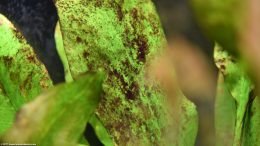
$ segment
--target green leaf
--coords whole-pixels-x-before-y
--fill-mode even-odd
[[[35,143],[41,146],[69,146],[76,145],[82,134],[84,130],[86,123],[95,110],[99,102],[102,89],[102,83],[105,76],[101,73],[90,73],[86,75],[71,83],[62,84],[51,89],[37,97],[34,101],[30,103],[25,105],[18,113],[14,126],[4,135],[2,140],[3,142],[22,143]]]
[[[232,123],[233,123],[233,117],[234,112],[236,113],[236,117],[234,133],[233,145],[241,145],[244,131],[245,131],[246,123],[247,118],[251,117],[247,117],[247,113],[250,108],[251,104],[249,100],[250,99],[249,95],[253,88],[252,82],[251,81],[249,77],[245,71],[245,68],[241,62],[236,62],[233,57],[229,55],[226,51],[223,50],[218,46],[217,45],[215,57],[216,61],[221,73],[223,74],[225,84],[221,84],[218,86],[223,86],[223,87],[226,91],[220,95],[218,96],[225,96],[226,98],[226,102],[229,102],[217,107],[216,111],[220,111],[222,107],[223,108],[228,108],[224,106],[230,106],[231,109],[230,113],[225,116],[231,116],[232,118],[231,120],[224,121],[223,118],[222,121],[217,121],[215,122],[219,125],[215,125],[219,127],[221,122],[232,122],[229,130],[233,129]],[[235,112],[233,107],[235,102],[236,110]],[[234,101],[233,102],[230,98],[229,100],[230,96],[232,96]],[[228,132],[232,134],[232,131]]]
[[[5,132],[5,130],[11,127],[14,116],[16,111],[15,110],[11,105],[8,99],[7,101],[4,95],[3,97],[1,90],[0,92],[0,120],[1,118],[0,123],[0,134],[4,132]]]
[[[260,126],[260,101],[259,97],[255,97],[255,99],[251,104],[249,107],[247,114],[245,125],[243,138],[242,141],[243,141],[242,145],[245,146],[259,145],[260,143],[260,138],[259,140],[260,134],[260,130],[259,132]]]
[[[110,136],[109,135],[109,134],[103,124],[96,116],[92,116],[89,121],[89,122],[94,129],[96,133],[96,134],[99,139],[104,145],[105,146],[114,146],[114,144]]]
[[[75,0],[57,0],[56,5],[58,9],[61,29],[65,50],[73,78],[75,78],[80,74],[89,71],[95,71],[100,69],[107,73],[108,77],[104,82],[104,96],[96,112],[97,116],[102,122],[117,145],[159,145],[162,141],[164,133],[163,129],[166,129],[165,111],[165,107],[164,103],[165,97],[160,87],[147,83],[145,70],[147,69],[145,65],[150,64],[159,53],[165,48],[166,42],[165,37],[152,1],[136,0],[113,1],[109,0],[104,0],[100,1],[94,0],[85,1]],[[188,113],[186,119],[192,118],[193,114]]]
[[[224,78],[222,74],[219,74],[218,85],[217,89],[217,93],[215,103],[215,118],[216,138],[216,146],[232,146],[234,138],[235,133],[236,115],[236,103],[234,99],[228,89],[225,82],[224,83]]]

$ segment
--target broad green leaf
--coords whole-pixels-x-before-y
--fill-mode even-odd
[[[148,0],[126,0],[122,1],[114,0],[101,0],[103,1],[91,0],[87,1],[81,0],[57,0],[56,3],[59,13],[61,31],[63,36],[64,48],[66,53],[73,78],[82,73],[89,71],[95,71],[100,69],[107,73],[108,77],[104,82],[104,95],[98,108],[96,114],[107,130],[117,145],[162,145],[163,141],[162,138],[165,133],[165,129],[169,129],[166,118],[164,101],[166,98],[160,87],[155,84],[149,84],[146,79],[146,65],[149,65],[154,58],[161,53],[166,46],[166,40],[159,19],[152,1]],[[180,127],[188,128],[179,132],[180,138],[174,142],[179,143],[185,142],[192,143],[195,141],[196,131],[196,124],[190,121],[197,121],[194,105],[187,100],[180,104],[184,104],[182,122]],[[187,141],[186,133],[190,134],[190,141]]]
[[[63,84],[50,89],[39,96],[33,101],[27,104],[19,111],[15,122],[13,127],[4,135],[3,142],[22,143],[34,143],[41,146],[69,146],[76,145],[82,134],[84,130],[86,123],[95,110],[99,102],[102,91],[102,83],[105,76],[101,73],[90,73],[83,76],[77,80],[71,83]]]

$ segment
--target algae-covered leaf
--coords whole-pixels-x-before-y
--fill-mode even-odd
[[[11,125],[16,112],[24,103],[29,101],[33,99],[42,89],[47,88],[51,86],[47,73],[43,66],[37,59],[33,52],[32,48],[29,46],[21,35],[12,25],[4,16],[0,15],[0,52],[0,120],[0,134],[6,131]]]
[[[79,74],[89,71],[94,71],[101,69],[108,74],[108,78],[104,82],[104,95],[96,112],[99,118],[117,145],[162,145],[162,134],[166,124],[164,117],[165,107],[163,103],[165,98],[159,87],[146,83],[145,72],[145,65],[150,64],[154,57],[161,53],[164,47],[166,42],[160,22],[152,1],[140,0],[126,0],[122,1],[112,0],[104,0],[100,1],[94,0],[85,1],[65,0],[57,0],[56,5],[58,9],[61,29],[63,37],[64,47],[68,60],[73,79]],[[187,119],[191,117],[188,113]]]
[[[244,68],[243,63],[237,61],[225,51],[223,50],[218,46],[217,45],[215,57],[216,61],[221,73],[223,74],[225,84],[223,85],[226,89],[230,94],[233,98],[235,101],[236,111],[236,118],[235,125],[234,138],[233,145],[240,145],[243,137],[243,134],[246,122],[246,114],[249,109],[250,105],[249,99],[249,95],[253,88],[252,82],[251,81]],[[229,120],[227,121],[217,121],[220,122],[234,122]],[[223,106],[227,106],[227,105],[222,105],[222,107],[218,106],[218,108],[223,108]],[[228,101],[226,102],[231,102],[230,99],[224,99]],[[228,106],[234,106],[233,105],[233,103],[229,103],[232,104]],[[231,128],[233,128],[232,125]]]
[[[102,91],[102,84],[104,76],[102,73],[90,73],[86,75],[71,83],[62,84],[53,88],[37,97],[34,101],[30,103],[25,105],[18,113],[16,120],[12,128],[4,135],[2,140],[3,142],[22,143],[34,143],[41,146],[71,146],[76,145],[82,134],[84,130],[86,123],[95,110],[99,102]]]

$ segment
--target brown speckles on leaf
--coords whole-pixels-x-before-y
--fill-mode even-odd
[[[117,4],[116,3],[116,8],[115,8],[118,20],[121,21],[122,21],[124,16],[123,11],[121,5]]]
[[[83,42],[81,41],[83,40],[79,37],[76,37],[76,41],[79,43]]]
[[[139,86],[137,82],[133,82],[130,86],[126,93],[127,98],[131,100],[133,100],[137,98],[139,93]]]
[[[26,79],[21,83],[23,84],[20,84],[19,88],[22,92],[28,90],[30,90],[32,87],[32,82],[33,74],[34,73],[30,72]]]
[[[227,69],[226,68],[226,66],[224,65],[220,65],[220,69],[223,70]]]
[[[37,61],[35,56],[30,54],[26,56],[28,61],[32,63],[36,63]]]
[[[144,62],[146,61],[146,56],[148,52],[148,44],[146,38],[142,36],[138,36],[137,38],[132,41],[137,45],[138,50],[138,54],[137,57],[139,61]]]
[[[12,29],[13,31],[13,32],[20,43],[23,43],[23,40],[25,43],[25,39],[23,35],[16,29]]]
[[[8,67],[10,67],[11,63],[12,65],[13,58],[8,56],[3,56],[2,58],[4,62],[4,64]]]
[[[111,73],[110,71],[110,76],[112,75],[114,76],[120,81],[121,87],[122,92],[124,93],[126,98],[132,100],[136,99],[139,95],[139,86],[137,82],[135,82],[127,83],[124,78],[118,71],[114,70]]]
[[[133,19],[136,20],[138,19],[138,10],[135,8],[133,8],[131,12]]]
[[[102,5],[102,0],[96,0],[95,5],[95,7],[101,7]]]
[[[83,53],[83,57],[85,58],[89,58],[87,57],[91,54],[87,51],[84,51]]]

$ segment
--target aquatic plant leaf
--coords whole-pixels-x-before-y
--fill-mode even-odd
[[[259,140],[260,134],[260,130],[259,132],[260,126],[260,101],[259,97],[255,97],[255,99],[254,100],[250,102],[249,107],[247,111],[247,116],[246,114],[244,129],[243,134],[242,145],[244,146],[259,145],[260,143],[260,138]]]
[[[101,73],[88,73],[72,83],[62,84],[50,89],[39,96],[33,101],[27,104],[19,111],[17,115],[16,120],[13,126],[3,137],[2,142],[13,143],[34,143],[38,145],[45,146],[69,146],[76,145],[82,134],[84,130],[86,123],[95,110],[99,102],[102,91],[102,83],[105,76]]]
[[[228,108],[224,106],[230,106],[230,111],[226,113],[229,115],[228,119],[222,117],[216,118],[218,125],[215,126],[220,126],[220,124],[228,125],[227,123],[231,121],[229,129],[224,129],[230,132],[232,138],[229,138],[229,140],[233,140],[233,145],[241,145],[244,138],[246,134],[245,132],[248,126],[250,127],[256,125],[247,125],[251,118],[248,113],[251,109],[253,97],[249,94],[253,91],[253,85],[250,79],[245,70],[243,63],[235,61],[233,57],[225,51],[220,48],[220,46],[217,46],[216,51],[215,58],[221,74],[223,75],[224,83],[221,83],[217,86],[221,86],[225,91],[219,94],[219,97],[226,95],[224,101],[225,99],[225,104],[219,105],[221,101],[219,101],[216,112],[221,112],[220,108]],[[236,114],[235,123],[235,130],[233,124],[234,112]],[[229,99],[233,96],[233,100]],[[222,113],[216,113],[217,115]],[[224,116],[224,113],[221,114]]]
[[[103,146],[114,146],[114,142],[112,141],[111,137],[107,131],[107,130],[104,126],[102,122],[98,119],[99,118],[95,116],[91,116],[88,122],[89,122],[95,131],[97,136],[102,143],[105,145]]]
[[[96,112],[96,114],[111,136],[116,145],[162,145],[163,141],[164,129],[168,129],[165,118],[165,106],[164,102],[166,98],[160,86],[147,83],[146,76],[146,65],[151,63],[156,56],[160,55],[164,48],[166,48],[166,40],[159,19],[152,1],[140,0],[126,0],[122,1],[112,0],[104,0],[100,1],[94,0],[85,1],[71,0],[57,0],[56,3],[58,9],[64,45],[64,49],[67,55],[72,77],[76,78],[79,74],[90,71],[95,71],[100,69],[107,73],[108,76],[104,82],[104,95]],[[185,121],[197,121],[194,105],[187,100],[183,100],[185,105],[183,111],[183,121],[181,127],[188,128],[179,132],[180,135],[184,134],[191,129],[190,143],[194,142],[196,131],[196,126]],[[186,141],[186,137],[182,136],[177,142]]]
[[[226,145],[226,146],[230,145],[231,146],[233,144],[235,132],[236,116],[236,104],[235,100],[229,91],[224,80],[223,74],[220,73],[219,75],[218,82],[217,93],[215,101],[215,119],[216,139],[216,146],[222,146]]]

